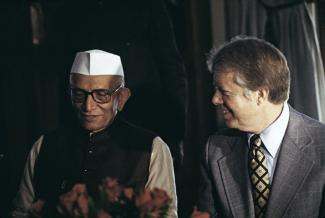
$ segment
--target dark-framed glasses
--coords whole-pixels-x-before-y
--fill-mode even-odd
[[[70,89],[70,94],[72,102],[77,103],[84,103],[89,95],[91,95],[94,101],[98,103],[102,104],[110,102],[113,95],[121,88],[122,88],[122,85],[120,85],[120,86],[113,90],[112,91],[107,89],[97,89],[90,91],[90,92],[83,89],[76,88],[72,87]]]

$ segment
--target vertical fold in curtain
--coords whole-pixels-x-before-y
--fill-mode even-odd
[[[324,69],[320,53],[320,49],[316,29],[315,18],[308,6],[313,3],[308,4],[301,0],[225,0],[226,14],[226,35],[228,40],[234,36],[243,34],[250,36],[255,36],[269,41],[279,48],[286,55],[291,73],[291,86],[289,103],[299,111],[323,122],[325,121],[325,86]]]

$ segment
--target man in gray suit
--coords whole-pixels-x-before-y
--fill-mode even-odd
[[[201,167],[201,180],[199,193],[198,210],[209,212],[212,217],[265,217],[269,218],[288,217],[301,217],[305,218],[320,217],[325,218],[325,125],[294,110],[287,102],[289,94],[290,77],[286,59],[280,51],[269,43],[259,39],[246,37],[241,39],[237,37],[217,50],[213,49],[208,60],[208,67],[213,76],[215,92],[211,102],[221,108],[225,122],[228,128],[210,136],[206,145]]]

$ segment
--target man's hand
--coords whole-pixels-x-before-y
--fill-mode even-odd
[[[209,213],[205,212],[198,211],[196,206],[195,206],[191,216],[191,218],[210,218],[210,217]]]

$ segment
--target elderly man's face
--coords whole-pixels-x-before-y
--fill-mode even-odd
[[[78,118],[83,128],[91,132],[96,132],[100,131],[104,129],[112,123],[114,118],[116,115],[118,110],[122,110],[123,107],[127,100],[129,96],[129,90],[126,88],[122,88],[118,89],[121,85],[122,81],[121,77],[115,76],[106,75],[100,76],[90,76],[78,74],[71,74],[70,79],[70,85],[73,90],[77,90],[75,95],[71,96],[73,105],[76,109]],[[96,90],[108,90],[111,92],[117,90],[111,96],[109,101],[105,103],[97,103],[91,94],[86,95],[86,98],[82,98],[82,93],[90,92]],[[100,99],[101,97],[99,94],[98,96]]]
[[[215,85],[215,92],[212,98],[212,103],[220,107],[222,111],[226,125],[230,128],[235,128],[240,130],[249,132],[253,130],[260,121],[260,109],[257,102],[258,95],[257,92],[249,91],[249,93],[243,88],[238,85],[234,82],[234,73],[230,70],[219,73],[215,79],[216,84]]]

